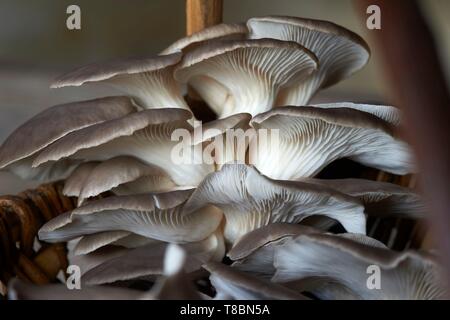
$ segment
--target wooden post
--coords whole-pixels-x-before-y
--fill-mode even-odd
[[[187,35],[190,35],[212,25],[220,24],[222,21],[223,4],[223,0],[186,0],[186,27]]]
[[[211,26],[222,23],[223,0],[186,0],[186,32],[188,36]],[[194,89],[188,86],[188,88],[186,99],[190,107],[197,119],[207,122],[215,119],[217,117],[214,113],[202,100],[200,96],[196,93]]]

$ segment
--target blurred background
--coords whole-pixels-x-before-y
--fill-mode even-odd
[[[43,109],[56,104],[119,93],[97,86],[87,86],[80,88],[48,89],[49,83],[59,74],[86,63],[132,56],[154,55],[185,34],[185,0],[41,0],[37,1],[21,0],[0,0],[0,143],[19,125]],[[387,103],[385,96],[386,88],[381,74],[379,58],[370,38],[370,32],[353,5],[352,0],[224,0],[224,22],[240,22],[252,17],[271,14],[300,16],[332,21],[358,33],[366,39],[373,50],[368,66],[349,79],[321,92],[315,99],[319,101],[360,101],[378,103]],[[420,0],[421,5],[433,31],[448,78],[450,74],[450,60],[445,57],[450,57],[450,0]],[[33,183],[20,180],[7,173],[0,172],[0,194],[14,194],[28,187],[34,187]],[[66,9],[71,3],[81,7],[81,30],[67,30],[66,25]]]

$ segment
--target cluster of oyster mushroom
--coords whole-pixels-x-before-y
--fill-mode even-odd
[[[0,148],[0,167],[28,179],[50,180],[65,178],[64,194],[78,197],[79,207],[46,223],[39,232],[39,240],[51,242],[70,241],[70,261],[82,269],[83,290],[67,291],[63,285],[37,288],[15,281],[10,286],[10,296],[20,298],[60,297],[154,299],[163,298],[278,299],[439,299],[447,293],[440,280],[441,268],[434,254],[414,251],[396,252],[366,235],[367,216],[421,218],[426,214],[420,197],[409,189],[383,182],[357,179],[324,180],[314,177],[335,159],[347,158],[367,166],[398,175],[414,172],[414,162],[409,146],[394,133],[401,120],[399,111],[395,107],[347,103],[310,105],[309,101],[320,90],[348,77],[366,64],[370,55],[369,47],[357,34],[329,22],[291,17],[271,17],[250,18],[245,24],[220,24],[179,40],[155,57],[88,65],[60,77],[51,86],[55,88],[95,83],[112,86],[126,95],[71,103],[50,108],[31,119],[12,133]],[[185,85],[192,87],[217,115],[217,120],[203,124],[197,136],[199,125],[184,98]],[[234,129],[251,130],[243,156],[227,144],[222,148],[211,148],[212,144]],[[179,144],[172,134],[181,128],[193,136],[184,151],[192,161],[174,162],[174,150]],[[155,283],[147,293],[116,286],[137,279]],[[251,141],[258,140],[262,128],[270,136],[276,134],[277,143],[264,144],[256,151],[250,148]],[[367,283],[369,266],[377,266],[381,272],[380,287],[373,289]],[[345,233],[330,233],[329,227],[338,224],[345,228]],[[211,161],[201,161],[209,148]],[[109,191],[113,196],[95,198]]]

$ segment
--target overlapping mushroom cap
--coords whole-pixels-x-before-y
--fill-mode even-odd
[[[303,282],[303,286],[320,298],[325,299],[417,299],[421,300],[432,299],[444,299],[447,294],[447,288],[442,287],[441,277],[442,270],[436,258],[424,253],[409,251],[401,253],[391,251],[385,248],[376,247],[333,235],[324,235],[312,234],[298,237],[284,244],[276,250],[274,263],[276,270],[273,280],[279,282]],[[368,270],[372,265],[379,270],[380,282],[377,289],[372,289],[368,284]]]
[[[85,285],[99,285],[138,279],[154,283],[150,294],[93,286],[83,296],[94,299],[102,295],[114,298],[204,298],[190,280],[204,279],[207,271],[217,299],[304,299],[303,291],[320,298],[442,298],[446,291],[437,284],[439,264],[426,254],[412,252],[395,253],[378,241],[365,235],[367,216],[421,219],[427,214],[422,201],[412,190],[387,183],[357,179],[320,180],[315,176],[334,160],[345,158],[395,174],[414,172],[414,161],[407,144],[398,138],[394,131],[401,121],[400,112],[393,107],[346,102],[308,106],[309,100],[318,90],[345,78],[366,64],[370,54],[366,43],[352,32],[328,22],[288,17],[251,18],[246,24],[224,24],[201,31],[174,43],[155,57],[125,60],[82,67],[57,79],[52,87],[77,86],[87,83],[106,83],[131,96],[105,98],[53,107],[38,115],[16,130],[0,148],[0,167],[28,177],[47,178],[66,176],[64,194],[78,197],[78,207],[46,223],[39,232],[40,240],[51,242],[70,241],[70,260],[81,267]],[[202,124],[197,122],[182,95],[184,83],[194,88],[218,115],[217,120]],[[378,293],[369,292],[349,277],[362,278],[362,271],[368,263],[378,264],[391,282]],[[328,227],[320,229],[305,225],[310,217],[325,218],[341,225],[347,233],[331,234]],[[15,283],[10,291],[18,297],[33,297],[38,290]],[[52,290],[69,298],[81,298],[57,287],[40,291],[51,299]],[[221,262],[226,255],[233,261],[230,267]],[[115,195],[95,200],[108,191]]]
[[[346,157],[368,166],[396,174],[403,174],[410,173],[414,167],[412,156],[410,149],[406,143],[398,139],[394,134],[394,129],[390,124],[371,114],[354,109],[346,108],[287,107],[281,107],[258,115],[252,119],[251,124],[255,129],[267,129],[271,135],[273,129],[279,138],[279,142],[262,145],[263,148],[258,148],[250,154],[251,162],[264,174],[276,179],[294,179],[313,176],[330,163],[335,160]],[[274,163],[281,164],[274,167]]]
[[[259,40],[224,41],[209,42],[186,53],[181,63],[175,70],[175,76],[177,80],[184,82],[196,77],[208,76],[227,88],[232,100],[222,107],[219,117],[224,117],[236,113],[246,112],[254,115],[268,110],[272,107],[278,92],[281,87],[295,80],[302,79],[313,72],[317,67],[317,60],[313,53],[296,43],[269,39],[261,39]]]
[[[277,102],[277,106],[294,105],[305,105],[318,90],[331,85],[347,77],[364,66],[370,57],[370,51],[365,41],[355,33],[333,23],[325,21],[292,17],[274,16],[250,18],[247,23],[250,30],[250,38],[254,39],[265,38],[272,38],[287,41],[295,41],[315,53],[319,62],[319,68],[308,79],[292,84],[280,92]]]

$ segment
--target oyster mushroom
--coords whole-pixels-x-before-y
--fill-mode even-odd
[[[307,182],[320,184],[340,191],[341,192],[359,198],[364,204],[366,213],[370,215],[383,217],[415,218],[413,219],[425,218],[426,210],[424,203],[419,195],[409,188],[404,187],[390,183],[360,179],[306,179]]]
[[[217,292],[215,299],[256,300],[306,300],[307,298],[302,295],[282,286],[253,276],[239,271],[222,263],[210,262],[204,265],[205,269],[210,272],[210,280]]]
[[[215,25],[204,29],[182,38],[176,41],[160,53],[160,55],[164,55],[176,53],[182,51],[190,50],[194,47],[202,45],[202,42],[210,40],[233,40],[244,39],[248,32],[248,30],[245,24],[227,24],[223,23],[221,24]]]
[[[65,176],[71,172],[78,163],[71,161],[63,161],[57,164],[48,165],[37,168],[32,168],[31,165],[33,161],[39,153],[54,142],[72,132],[106,121],[122,117],[135,112],[136,108],[128,97],[107,97],[97,99],[71,103],[54,106],[43,111],[26,122],[14,131],[4,142],[0,148],[0,169],[9,170],[24,179],[30,179],[45,180],[58,179]]]
[[[202,30],[191,35],[183,38],[177,41],[160,53],[161,54],[170,54],[179,51],[187,52],[204,44],[205,41],[215,40],[242,40],[246,37],[248,30],[245,24],[219,24]],[[189,80],[188,84],[197,92],[216,114],[221,114],[221,110],[226,107],[226,103],[231,101],[231,97],[226,87],[212,78],[206,75],[196,76]]]
[[[163,274],[149,291],[141,291],[110,286],[85,286],[84,284],[80,290],[69,290],[66,285],[60,284],[35,285],[26,283],[20,280],[14,279],[9,283],[8,297],[12,300],[27,300],[31,299],[48,300],[154,300],[167,299],[171,300],[184,299],[202,299],[203,295],[197,291],[192,282],[188,278],[184,270],[186,262],[186,252],[181,248],[172,244],[167,246],[163,259]]]
[[[441,274],[442,270],[436,258],[426,253],[413,251],[395,252],[385,248],[375,247],[348,239],[331,235],[310,234],[301,236],[290,241],[277,248],[275,252],[275,260],[274,264],[277,270],[272,280],[279,283],[291,284],[295,286],[302,282],[302,287],[309,286],[308,291],[322,299],[442,299],[447,295],[446,290],[442,287]],[[371,266],[377,266],[380,270],[380,277],[379,290],[370,290],[367,284],[370,274],[367,269]]]
[[[366,42],[356,34],[342,27],[330,22],[325,21],[293,17],[273,16],[251,18],[246,22],[250,31],[249,35],[250,39],[271,38],[287,41],[295,41],[315,53],[319,62],[319,68],[308,78],[291,84],[281,90],[276,102],[277,106],[296,105],[305,105],[319,89],[328,87],[349,76],[364,66],[370,57],[370,50]]]
[[[251,119],[251,115],[246,113],[242,113],[232,115],[228,117],[209,122],[202,125],[201,130],[194,130],[194,135],[191,143],[195,146],[203,145],[203,161],[214,164],[217,170],[221,168],[225,163],[236,161],[245,162],[247,149],[249,143],[254,136],[254,131],[250,127],[249,123]]]
[[[295,180],[316,175],[320,170],[333,161],[342,158],[349,158],[365,165],[396,174],[406,174],[414,170],[412,155],[408,145],[393,135],[394,128],[386,122],[370,114],[357,110],[347,108],[331,109],[308,107],[280,107],[252,118],[251,124],[256,130],[267,129],[270,135],[274,129],[280,139],[278,143],[263,144],[255,150],[250,149],[250,163],[254,164],[263,174],[275,179]]]
[[[192,126],[187,122],[193,115],[186,110],[165,108],[167,109],[151,109],[138,112],[116,119],[88,127],[69,134],[57,141],[40,153],[33,162],[33,166],[37,167],[51,161],[56,161],[67,158],[84,161],[104,161],[119,156],[130,156],[140,160],[145,164],[157,166],[165,170],[172,180],[179,186],[194,186],[200,182],[205,175],[213,170],[215,166],[193,161],[186,163],[174,163],[172,155],[173,148],[181,142],[174,141],[172,134],[177,130],[192,131]],[[196,149],[186,148],[187,152],[191,151],[195,153]],[[192,157],[201,157],[201,154],[193,153]]]
[[[163,271],[163,256],[167,243],[161,242],[155,242],[128,251],[118,257],[109,260],[91,269],[83,275],[82,279],[86,284],[91,285],[110,283],[114,282],[139,278],[147,278],[161,275]],[[223,242],[223,238],[220,232],[216,232],[207,238],[201,241],[182,244],[179,245],[186,253],[186,262],[184,267],[184,271],[189,273],[199,269],[203,263],[213,260],[222,260],[225,248]]]
[[[399,109],[395,107],[391,106],[381,105],[365,104],[348,102],[340,102],[336,103],[316,104],[310,105],[318,108],[330,109],[337,108],[346,108],[353,109],[372,114],[373,115],[395,126],[400,125],[401,121],[401,113]]]
[[[150,192],[160,192],[169,191],[175,189],[176,185],[164,170],[156,166],[144,163],[136,158],[123,156],[119,156],[100,163],[89,162],[79,166],[68,178],[65,182],[64,190],[65,194],[78,197],[79,206],[86,198],[94,197],[104,192],[109,191],[119,195],[124,194],[136,194]]]
[[[185,211],[194,211],[208,204],[216,206],[222,210],[225,217],[224,236],[228,243],[233,244],[241,237],[252,230],[277,222],[297,223],[309,216],[316,215],[324,215],[337,220],[350,232],[365,233],[365,217],[363,213],[364,209],[358,200],[328,188],[314,184],[273,180],[262,175],[255,168],[241,164],[231,163],[224,165],[220,171],[208,175],[193,193],[186,203]]]
[[[256,276],[270,280],[276,271],[273,265],[275,248],[288,240],[302,234],[319,233],[323,231],[314,228],[298,224],[282,223],[273,223],[263,227],[252,231],[244,235],[231,249],[226,255],[233,261],[232,267],[244,272],[250,273]]]
[[[81,67],[56,79],[50,87],[57,88],[69,86],[80,86],[86,83],[104,83],[117,89],[134,98],[139,105],[145,109],[154,108],[180,108],[190,110],[183,98],[180,86],[173,77],[173,70],[175,65],[179,63],[182,57],[182,53],[179,52],[168,55],[158,56],[151,58],[139,58],[127,59],[103,63],[93,64]]]
[[[176,67],[175,78],[182,82],[195,81],[195,77],[208,76],[227,88],[233,99],[233,103],[226,103],[226,107],[218,115],[222,118],[237,113],[247,112],[253,115],[272,109],[277,93],[281,87],[296,79],[304,78],[317,68],[316,57],[309,51],[296,43],[267,39],[256,40],[216,41],[205,44],[186,53],[181,63]]]
[[[222,213],[218,209],[211,206],[205,206],[195,211],[184,212],[184,203],[192,192],[192,190],[184,190],[165,193],[110,197],[90,202],[70,212],[63,214],[46,223],[39,231],[39,239],[50,242],[58,242],[70,240],[83,236],[109,231],[127,231],[145,237],[162,241],[179,243],[199,241],[205,239],[217,229],[222,219]]]

